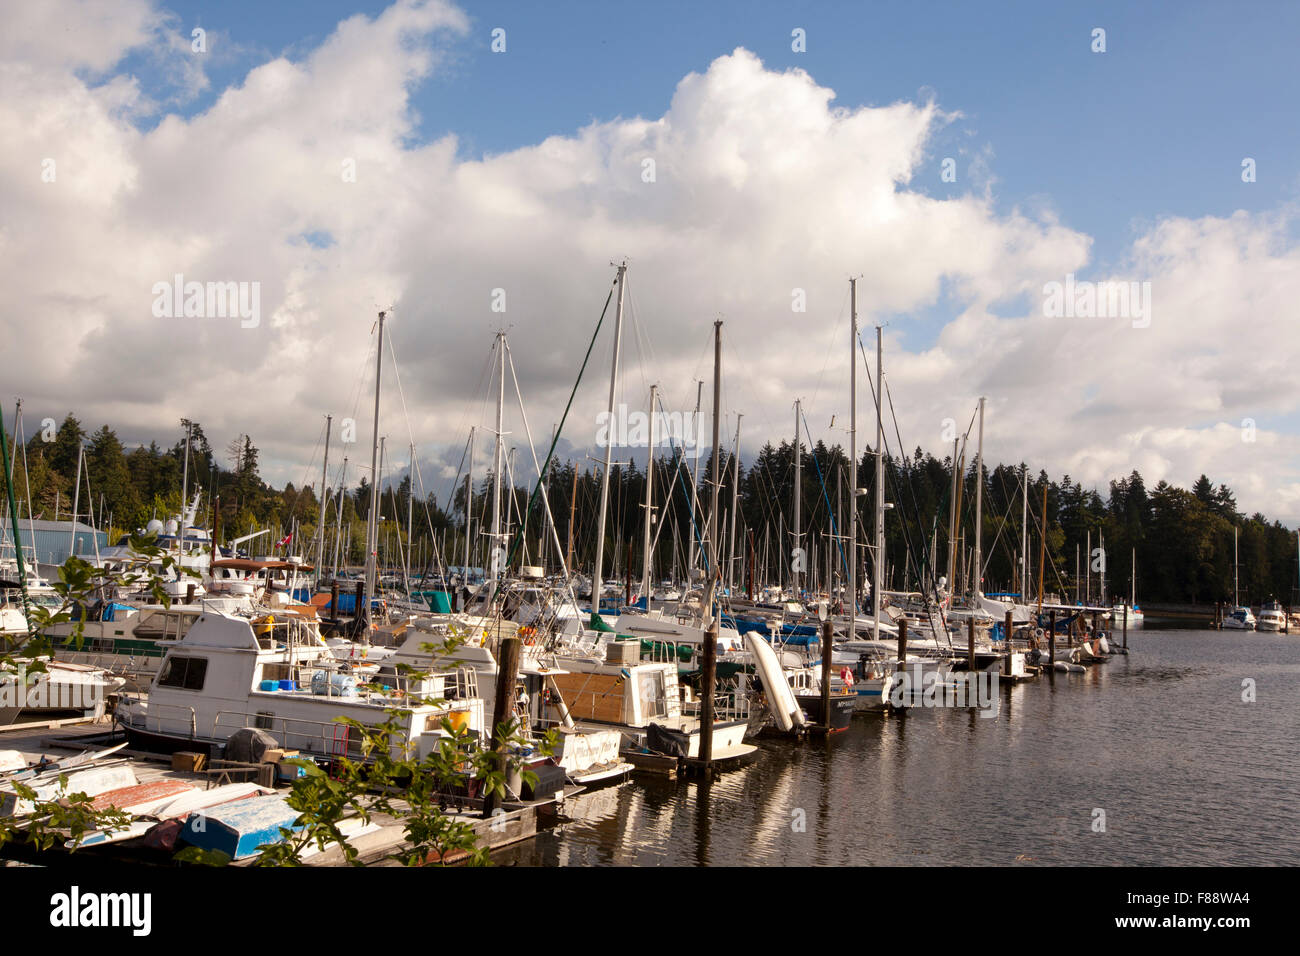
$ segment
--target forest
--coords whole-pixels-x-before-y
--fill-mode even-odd
[[[1202,474],[1189,490],[1160,481],[1151,489],[1136,470],[1104,489],[1086,488],[1068,475],[1028,474],[1026,464],[961,463],[954,510],[952,457],[939,459],[917,447],[912,455],[885,456],[885,579],[887,589],[915,590],[948,573],[950,515],[958,514],[954,565],[958,586],[970,584],[977,483],[982,481],[982,590],[1036,594],[1040,584],[1046,593],[1099,599],[1103,562],[1107,599],[1125,600],[1136,578],[1137,603],[1209,603],[1234,600],[1233,537],[1238,534],[1240,601],[1256,604],[1270,598],[1300,606],[1297,533],[1260,514],[1241,514],[1231,489]],[[179,513],[189,437],[188,482],[203,490],[197,524],[217,528],[222,542],[266,528],[256,555],[277,548],[315,560],[320,501],[314,484],[273,489],[259,477],[258,450],[249,434],[236,437],[218,454],[197,422],[182,418],[176,441],[126,449],[108,424],[90,432],[70,413],[53,434],[37,435],[13,449],[14,487],[22,516],[66,520],[79,499],[78,516],[117,540],[122,534]],[[738,519],[731,530],[736,463],[729,454],[721,461],[719,552],[736,585],[789,581],[795,473],[793,443],[766,444],[739,472]],[[553,461],[545,484],[556,530],[546,531],[541,494],[523,485],[503,491],[502,542],[513,564],[542,564],[554,572],[571,548],[574,568],[589,573],[596,549],[599,470],[593,462]],[[409,561],[413,573],[464,564],[466,492],[463,472],[449,501],[412,495],[410,475],[382,483],[378,560],[392,568]],[[801,518],[805,581],[842,583],[847,560],[849,461],[843,448],[821,442],[801,448]],[[710,458],[695,462],[663,453],[653,462],[653,578],[681,580],[709,531]],[[641,581],[646,475],[635,461],[611,467],[604,579]],[[327,490],[324,566],[363,563],[371,490],[365,476]],[[876,462],[869,451],[858,464],[859,581],[870,581]],[[470,565],[487,564],[493,477],[474,476]],[[1020,581],[1022,513],[1026,515],[1030,580]],[[79,446],[85,451],[77,495]],[[708,565],[706,546],[695,565]]]

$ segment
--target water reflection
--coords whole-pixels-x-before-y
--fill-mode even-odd
[[[1213,632],[1154,631],[1129,635],[1131,653],[1080,674],[1050,672],[1035,682],[1001,686],[998,716],[984,719],[974,710],[925,710],[856,717],[850,730],[827,741],[761,741],[759,761],[710,781],[644,778],[575,797],[568,808],[570,821],[498,857],[499,862],[529,865],[747,865],[998,864],[1300,864],[1293,744],[1300,705],[1300,640],[1255,634],[1246,639]],[[1242,680],[1249,677],[1257,687],[1255,703],[1242,702]],[[1104,811],[1105,830],[1095,828],[1097,810]]]

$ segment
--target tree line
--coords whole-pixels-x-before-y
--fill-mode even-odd
[[[1233,533],[1238,534],[1240,600],[1256,604],[1271,597],[1300,607],[1296,533],[1259,513],[1247,516],[1238,509],[1232,490],[1201,475],[1189,490],[1161,481],[1150,489],[1137,470],[1101,489],[1087,488],[1067,475],[1030,474],[1025,464],[985,463],[981,473],[963,459],[954,500],[952,457],[940,459],[918,447],[912,455],[885,455],[884,578],[889,590],[925,589],[949,574],[950,544],[958,589],[973,581],[975,491],[982,481],[982,590],[1036,595],[1039,585],[1065,599],[1100,594],[1103,571],[1108,600],[1128,597],[1135,572],[1138,602],[1203,603],[1234,599]],[[248,434],[239,436],[218,454],[197,422],[181,419],[178,439],[165,449],[154,442],[128,451],[107,424],[90,433],[69,413],[50,440],[38,435],[14,451],[14,486],[24,515],[68,519],[76,493],[78,447],[84,447],[79,517],[116,536],[179,513],[187,434],[189,488],[204,488],[198,524],[210,528],[218,518],[222,542],[266,528],[271,533],[260,554],[292,532],[294,553],[312,555],[321,505],[315,485],[269,487],[259,475],[259,451]],[[876,467],[870,451],[859,460],[856,484],[865,494],[850,494],[849,459],[841,445],[801,444],[800,556],[793,555],[794,443],[765,444],[747,466],[727,454],[720,459],[718,559],[736,585],[789,583],[797,560],[804,586],[841,586],[847,576],[849,508],[857,506],[859,582],[871,578]],[[501,540],[490,540],[494,477],[489,473],[475,482],[470,503],[470,564],[486,568],[492,546],[505,550],[514,566],[534,563],[554,572],[563,561],[588,574],[595,559],[600,482],[598,466],[570,461],[551,462],[544,496],[522,482],[502,489]],[[652,578],[683,580],[690,568],[709,566],[711,460],[666,452],[653,459]],[[379,559],[385,566],[400,566],[404,553],[414,569],[465,563],[466,485],[462,474],[447,501],[413,492],[410,474],[381,486]],[[606,581],[642,578],[646,477],[643,458],[611,466],[603,574]],[[342,489],[327,488],[325,563],[363,563],[372,488],[359,467],[351,464]],[[1021,580],[1022,522],[1027,528],[1029,580]],[[554,529],[544,520],[543,500],[550,503]]]

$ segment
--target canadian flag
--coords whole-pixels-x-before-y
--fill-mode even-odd
[[[288,545],[293,537],[292,533],[291,533],[277,543],[277,548],[282,548]]]

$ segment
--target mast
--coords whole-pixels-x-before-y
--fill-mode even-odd
[[[1131,586],[1130,607],[1136,606],[1136,548],[1133,546],[1131,561]],[[1300,540],[1300,532],[1298,532],[1298,540]]]
[[[617,266],[617,280],[618,291],[614,342],[607,412],[607,419],[611,432],[607,437],[602,475],[595,562],[592,580],[592,623],[598,619],[602,586],[602,570],[609,491],[610,472],[612,459],[614,414],[618,376],[618,368],[624,304],[625,279],[627,266],[625,261]]]
[[[471,555],[471,543],[472,499],[473,490],[472,479],[474,448],[474,427],[471,426],[469,440],[469,452],[466,479],[465,528],[465,554],[462,578],[464,584],[468,589]]]
[[[649,598],[651,591],[651,561],[652,539],[651,535],[653,519],[652,514],[656,409],[657,385],[650,385],[650,408],[645,489],[643,533],[643,572],[642,595],[646,602],[646,610],[649,611]]]
[[[572,467],[572,479],[571,506],[567,534],[567,550],[565,558],[565,565],[566,573],[571,574],[573,570],[574,532],[576,512],[576,497],[578,474],[576,463]]]
[[[84,449],[79,439],[78,444],[78,453],[77,468],[74,489],[74,503],[70,528],[69,557],[75,554],[75,543],[76,525],[78,518],[80,486]],[[182,505],[182,512],[184,509],[184,492],[183,490]],[[188,462],[188,438],[186,460]]]
[[[496,337],[496,345],[499,361],[498,377],[499,381],[494,449],[494,472],[490,542],[491,549],[489,564],[489,572],[492,582],[489,591],[489,600],[484,611],[491,607],[491,601],[498,589],[498,577],[504,570],[500,565],[500,556],[502,549],[501,524],[501,505],[503,458],[503,418],[505,363],[505,351],[503,346],[504,332],[499,330]]]
[[[856,505],[857,487],[857,453],[856,434],[857,400],[856,357],[858,323],[857,318],[856,278],[850,278],[851,292],[850,393],[850,452],[849,456],[850,544],[848,555],[848,587],[849,607],[848,640],[853,641],[856,635],[857,583],[857,509]],[[822,675],[825,680],[828,675]]]
[[[414,463],[415,445],[410,443],[410,463],[408,467],[408,493],[407,538],[405,577],[405,589],[410,597],[411,561],[412,557],[411,552],[413,545],[412,533],[413,529],[413,494],[415,486],[414,469]]]
[[[734,593],[734,573],[736,557],[736,529],[738,522],[739,483],[739,449],[740,427],[743,414],[738,413],[735,443],[733,447],[733,492],[731,508],[729,558],[727,573],[727,587],[729,596]]]
[[[180,535],[178,541],[178,560],[183,559],[185,551],[185,538],[188,521],[188,467],[190,455],[190,446],[192,435],[192,423],[187,426],[187,436],[185,446],[185,457],[183,465],[183,478],[181,510]],[[75,514],[74,516],[74,534],[75,530]]]
[[[363,593],[364,605],[358,614],[363,614],[368,628],[371,622],[370,602],[375,591],[376,579],[378,492],[378,477],[380,391],[382,371],[384,311],[379,311],[377,324],[378,336],[376,358],[376,377],[372,442],[371,476],[372,480],[371,497],[367,520],[365,579]]]
[[[883,348],[882,327],[877,324],[877,363],[876,396],[877,430],[876,457],[875,548],[875,560],[873,568],[873,623],[875,640],[880,638],[880,615],[882,600],[884,552],[884,509],[883,428],[882,411],[883,389]],[[853,508],[856,515],[856,488],[853,500]]]
[[[982,574],[982,446],[985,398],[981,397],[979,401],[979,427],[976,466],[976,499],[975,522],[975,538],[972,587],[972,609],[978,604],[981,593]]]
[[[950,512],[948,532],[948,545],[947,582],[950,596],[955,593],[956,537],[957,512],[958,476],[960,469],[958,446],[959,439],[954,438],[954,448],[952,458],[952,477],[950,495]]]
[[[697,558],[696,525],[699,455],[697,450],[691,470],[691,474],[690,521],[688,532],[688,550],[687,587],[690,588]],[[701,411],[703,382],[701,379],[697,384],[697,401],[694,421],[698,422]]]
[[[1019,587],[1022,605],[1029,603],[1026,599],[1028,590],[1027,577],[1029,570],[1027,546],[1027,514],[1028,492],[1027,465],[1023,473],[1022,507],[1022,527],[1020,561],[1020,578]]]
[[[1234,611],[1239,604],[1239,593],[1238,538],[1238,529],[1234,525]]]
[[[332,416],[327,414],[327,424],[322,472],[322,480],[318,524],[316,566],[316,584],[319,585],[324,558],[326,505],[327,499],[327,477],[329,446],[332,421]],[[213,553],[216,554],[216,542],[214,534],[213,547]]]
[[[705,612],[709,621],[702,651],[699,758],[706,767],[710,767],[713,753],[714,692],[715,686],[717,646],[721,615],[713,612],[719,578],[718,557],[718,533],[720,478],[720,454],[721,334],[722,320],[715,320],[715,352],[713,401],[711,513],[709,519],[708,547],[709,551],[709,581],[706,594]]]
[[[795,427],[793,443],[794,471],[793,514],[793,546],[795,553],[795,560],[792,564],[792,589],[796,602],[800,597],[800,570],[799,566],[802,556],[799,552],[801,544],[801,462],[800,439],[800,420],[801,402],[796,398],[795,405]]]

